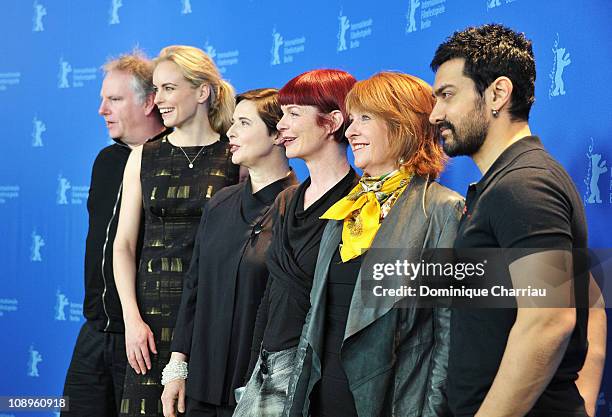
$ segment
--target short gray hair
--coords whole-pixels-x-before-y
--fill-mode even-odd
[[[123,71],[132,75],[132,80],[131,85],[138,101],[142,103],[149,94],[154,94],[155,91],[152,79],[154,66],[153,62],[140,49],[136,48],[131,53],[123,54],[116,58],[111,58],[104,64],[102,68],[105,74],[114,71]]]

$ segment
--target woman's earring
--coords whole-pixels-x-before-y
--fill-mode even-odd
[[[494,118],[497,118],[499,115],[499,111],[495,109],[492,109],[491,111]]]

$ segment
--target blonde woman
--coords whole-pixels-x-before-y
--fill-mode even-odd
[[[174,130],[132,151],[125,168],[123,184],[124,189],[114,250],[114,269],[125,322],[128,366],[121,405],[121,416],[161,416],[161,369],[168,363],[172,335],[181,298],[184,277],[190,263],[196,233],[204,204],[221,188],[238,182],[238,167],[232,163],[226,132],[230,125],[235,104],[233,88],[222,79],[212,60],[200,49],[187,46],[171,46],[163,49],[156,59],[153,80],[156,91],[155,102],[162,116],[165,126]],[[144,207],[144,240],[140,247],[138,231]],[[135,260],[142,247],[138,269]]]

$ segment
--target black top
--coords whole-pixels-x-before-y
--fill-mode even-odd
[[[122,310],[115,284],[113,269],[113,244],[116,235],[121,201],[121,191],[124,169],[131,151],[129,147],[121,142],[106,147],[99,152],[93,165],[87,206],[89,217],[89,224],[86,242],[84,270],[85,292],[83,311],[85,318],[94,325],[97,330],[122,333],[124,329]],[[142,244],[143,228],[141,222],[137,247],[137,262],[140,255],[140,249]],[[151,141],[158,139],[167,132],[154,137]]]
[[[533,253],[548,249],[562,249],[585,248],[587,244],[586,222],[582,202],[571,179],[562,166],[547,153],[537,137],[526,137],[512,145],[502,153],[478,183],[470,185],[467,195],[465,212],[461,220],[455,244],[455,248],[528,248],[522,253]],[[516,309],[465,309],[454,309],[451,324],[451,348],[449,364],[448,389],[449,404],[455,416],[472,416],[478,409],[489,389],[498,370],[506,345],[509,333],[516,319]],[[576,325],[563,359],[551,382],[534,406],[533,411],[558,417],[573,416],[585,416],[583,402],[574,382],[584,362],[587,347],[586,336],[588,309],[578,307]],[[574,280],[577,303],[585,302],[589,280],[577,279],[580,266],[574,257]]]
[[[347,175],[304,211],[304,192],[310,184],[310,178],[306,179],[299,187],[282,192],[277,201],[278,219],[274,229],[273,242],[268,253],[266,262],[270,271],[270,278],[258,313],[253,341],[249,375],[253,370],[261,344],[268,351],[275,352],[297,346],[306,315],[310,307],[310,293],[321,237],[327,221],[319,219],[331,206],[347,194],[359,182],[359,177],[351,167]]]
[[[265,265],[265,252],[270,244],[272,224],[271,208],[276,197],[283,190],[297,182],[294,173],[273,183],[253,194],[250,180],[222,189],[209,201],[201,220],[192,263],[186,278],[171,350],[189,355],[189,374],[186,390],[188,396],[203,402],[219,405],[235,404],[233,391],[242,385],[250,359],[250,346],[253,336],[253,328],[258,306],[264,291],[269,273]]]
[[[343,368],[340,355],[344,337],[349,310],[356,282],[362,264],[362,255],[342,263],[339,247],[332,258],[328,274],[325,317],[323,356],[321,360],[321,379],[315,386],[311,395],[310,414],[314,417],[358,417],[353,396],[349,386],[346,374]]]

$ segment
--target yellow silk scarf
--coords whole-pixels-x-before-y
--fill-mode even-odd
[[[385,218],[393,204],[405,189],[414,174],[396,170],[389,174],[377,177],[362,177],[359,183],[351,192],[328,209],[320,218],[324,219],[343,220],[342,241],[340,253],[343,263],[361,255],[362,251],[369,248],[380,226],[381,221]]]

